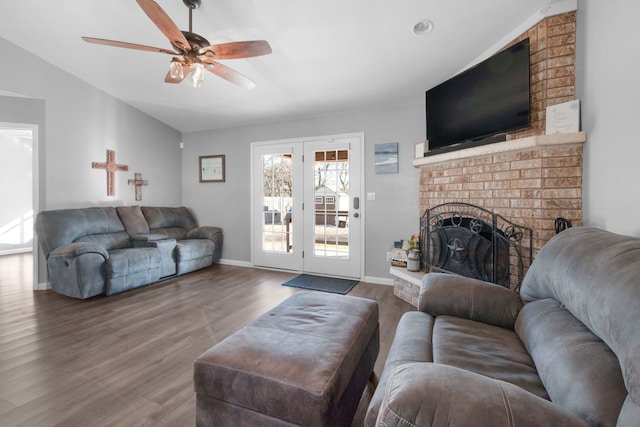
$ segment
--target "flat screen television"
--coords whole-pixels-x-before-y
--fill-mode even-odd
[[[426,121],[429,152],[444,152],[497,141],[489,137],[526,127],[530,124],[530,74],[529,70],[530,56],[529,40],[528,38],[500,52],[469,69],[434,87],[426,92]]]

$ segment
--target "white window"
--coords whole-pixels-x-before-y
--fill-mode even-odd
[[[331,204],[331,205],[335,204],[335,197],[333,196],[325,196],[326,204]]]
[[[314,201],[315,199],[315,204],[323,204],[323,197],[321,196],[315,196]]]

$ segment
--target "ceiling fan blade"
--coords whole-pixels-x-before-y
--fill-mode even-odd
[[[267,41],[263,40],[256,40],[252,41],[246,41],[223,43],[205,47],[201,49],[198,53],[207,57],[218,60],[225,59],[235,59],[252,57],[270,54],[272,51],[271,47]]]
[[[152,21],[170,41],[175,48],[184,51],[191,51],[191,46],[181,31],[161,7],[154,0],[136,0],[139,5]]]
[[[174,55],[179,55],[179,53],[169,50],[161,48],[154,47],[132,43],[98,38],[88,37],[80,37],[85,41],[89,43],[98,44],[117,47],[153,52],[164,53]]]
[[[184,66],[182,67],[183,71],[183,77],[181,78],[172,76],[171,69],[166,75],[164,81],[165,83],[176,84],[182,82],[189,72],[190,70]]]
[[[256,85],[254,82],[243,75],[232,69],[214,61],[210,61],[204,63],[205,68],[212,73],[224,79],[237,85],[247,89],[253,89]]]

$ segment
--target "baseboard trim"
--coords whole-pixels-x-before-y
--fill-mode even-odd
[[[216,262],[222,265],[226,265],[242,267],[249,268],[253,267],[251,263],[252,262],[234,260],[226,259],[221,259]]]
[[[384,285],[389,286],[394,286],[394,280],[389,278],[384,278],[369,276],[365,276],[364,280],[362,281],[369,283]]]
[[[50,282],[40,282],[36,284],[34,290],[37,291],[51,290]]]

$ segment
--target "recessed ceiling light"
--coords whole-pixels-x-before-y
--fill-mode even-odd
[[[433,21],[432,21],[428,19],[423,19],[414,25],[413,29],[413,33],[417,35],[422,35],[430,33],[433,29],[434,25]]]

